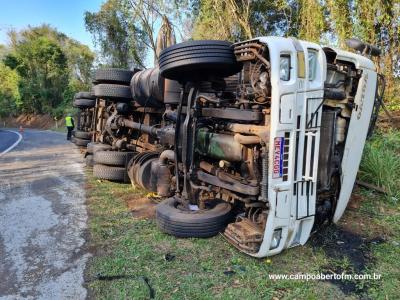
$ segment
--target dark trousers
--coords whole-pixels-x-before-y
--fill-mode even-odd
[[[67,135],[67,140],[71,140],[72,132],[74,128],[75,127],[69,127],[68,125],[67,130],[68,130]]]

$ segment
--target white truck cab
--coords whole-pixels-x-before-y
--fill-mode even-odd
[[[355,181],[369,127],[377,86],[377,73],[373,62],[364,56],[339,49],[324,47],[314,43],[289,38],[273,37],[261,37],[245,43],[257,42],[266,46],[269,54],[271,89],[271,111],[269,123],[270,132],[269,139],[269,151],[268,198],[269,210],[264,229],[262,242],[257,252],[243,250],[253,257],[264,257],[280,253],[283,249],[305,244],[318,220],[318,212],[323,215],[328,213],[334,222],[338,222],[343,214],[349,200]]]

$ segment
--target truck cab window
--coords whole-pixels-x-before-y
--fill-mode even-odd
[[[308,78],[311,82],[312,81],[316,78],[316,72],[318,55],[317,51],[310,49],[308,51],[308,70],[309,68]]]
[[[289,81],[290,79],[290,55],[286,54],[280,56],[280,71],[279,69],[280,79],[283,81]]]

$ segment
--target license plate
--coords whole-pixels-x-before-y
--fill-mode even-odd
[[[274,178],[278,178],[282,177],[283,173],[283,154],[284,138],[282,137],[276,137],[274,140],[273,164],[273,172],[272,177]]]

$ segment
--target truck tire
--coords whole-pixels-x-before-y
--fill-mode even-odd
[[[110,150],[113,148],[110,145],[106,144],[99,143],[95,142],[92,142],[87,145],[87,153],[88,153],[92,154],[98,151],[105,150]]]
[[[90,140],[92,137],[92,133],[90,132],[81,131],[77,130],[78,131],[74,131],[74,136],[77,138],[86,139]]]
[[[231,211],[231,205],[227,202],[216,200],[211,201],[208,203],[209,207],[208,209],[195,211],[186,210],[182,208],[177,198],[173,197],[165,200],[156,206],[156,216],[157,224],[161,231],[179,237],[210,237],[215,235],[224,230],[227,224],[230,220],[232,216]]]
[[[160,55],[159,64],[162,76],[168,79],[180,81],[184,81],[207,80],[210,73],[215,77],[227,77],[235,74],[239,72],[242,66],[236,59],[231,43],[225,41],[202,40],[198,41],[189,41],[174,45],[163,50]]]
[[[94,154],[94,160],[96,164],[101,164],[115,166],[123,166],[125,167],[126,165],[130,160],[133,156],[134,152],[130,152],[108,151],[96,151]]]
[[[77,93],[76,93],[74,97],[75,99],[82,98],[91,99],[95,99],[95,96],[90,92],[79,92]]]
[[[87,167],[92,167],[94,166],[93,155],[91,154],[87,155],[86,155],[85,159],[85,163]]]
[[[129,70],[114,68],[107,68],[103,69],[100,69],[96,70],[95,75],[95,82],[100,83],[109,83],[126,85],[130,85],[130,82],[132,78],[134,72]]]
[[[128,182],[129,180],[125,167],[108,166],[100,164],[95,163],[93,169],[93,175],[98,178],[113,181],[124,182]]]
[[[222,92],[235,93],[237,90],[237,88],[239,80],[239,74],[236,74],[231,76],[227,77],[222,80],[221,81],[219,85],[216,85],[209,81],[200,81],[199,86],[200,92],[205,93],[210,93],[214,94],[216,92],[214,91]]]
[[[99,84],[94,86],[94,93],[96,97],[104,98],[115,99],[119,101],[124,101],[124,99],[127,103],[128,101],[132,100],[132,96],[131,91],[129,86],[112,84]]]
[[[73,142],[75,145],[80,146],[86,147],[88,143],[90,143],[91,140],[89,139],[85,139],[74,137]]]
[[[90,108],[95,106],[96,101],[94,99],[78,98],[73,101],[73,105],[74,107],[83,108]]]

